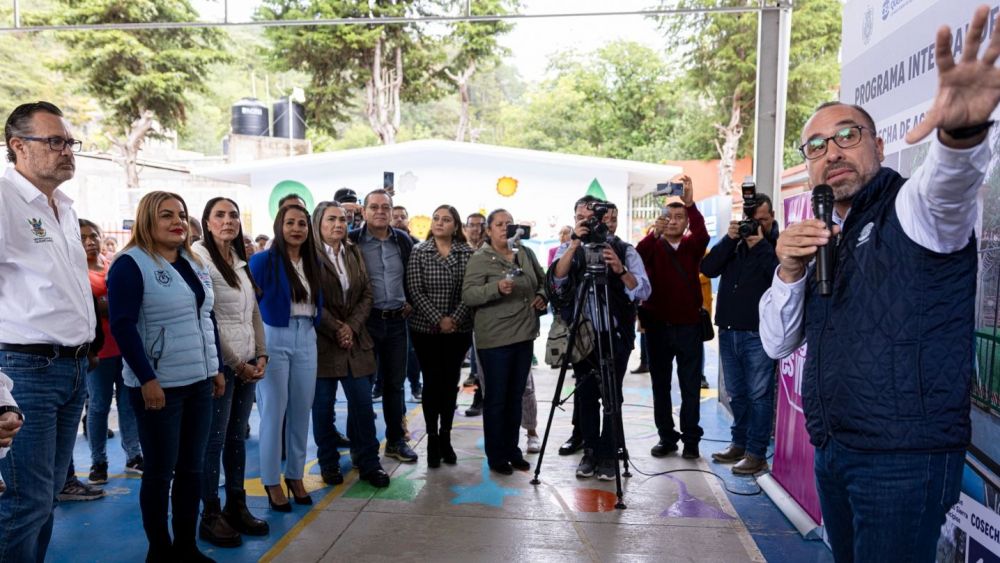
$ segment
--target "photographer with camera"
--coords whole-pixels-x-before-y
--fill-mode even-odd
[[[772,418],[775,362],[764,351],[759,332],[758,304],[762,295],[770,287],[774,271],[778,264],[775,248],[778,231],[770,198],[763,194],[757,194],[752,180],[743,183],[743,221],[731,221],[727,235],[716,244],[702,261],[701,272],[710,279],[721,276],[715,322],[718,327],[719,348],[726,392],[729,396],[733,419],[731,428],[732,442],[725,450],[712,454],[712,459],[720,463],[735,463],[731,472],[740,475],[751,475],[767,469],[766,452],[769,443]]]
[[[617,207],[592,196],[585,196],[575,203],[575,229],[569,243],[560,247],[548,276],[549,289],[556,312],[567,324],[572,323],[576,300],[585,297],[577,294],[589,265],[603,264],[607,273],[608,310],[613,328],[611,338],[614,361],[614,382],[618,389],[616,396],[621,397],[621,386],[634,340],[635,303],[650,296],[650,286],[640,257],[632,246],[613,235],[605,219],[611,212],[617,218]],[[586,450],[575,474],[579,477],[588,478],[596,473],[599,480],[614,480],[616,455],[612,445],[610,416],[605,416],[601,424],[599,357],[595,346],[593,351],[583,360],[572,365],[577,384],[575,414]],[[584,309],[584,317],[594,323],[596,313],[588,307]],[[594,333],[595,340],[602,335]]]
[[[639,315],[646,332],[654,405],[654,417],[660,440],[651,450],[653,457],[662,457],[678,450],[678,439],[684,442],[683,458],[695,459],[700,456],[698,445],[703,432],[700,426],[700,383],[703,357],[701,311],[703,300],[698,281],[701,261],[710,240],[703,216],[694,204],[692,179],[684,175],[677,179],[683,184],[681,201],[669,203],[654,225],[652,232],[636,245],[636,249],[643,261],[652,287],[651,296],[639,307]],[[678,361],[678,379],[681,393],[680,434],[675,430],[670,390],[673,358]]]

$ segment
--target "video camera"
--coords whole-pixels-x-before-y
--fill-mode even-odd
[[[738,231],[741,238],[757,235],[760,229],[760,224],[755,218],[757,207],[761,204],[757,196],[756,186],[751,176],[746,176],[741,186],[743,202],[743,212],[744,216],[738,225]]]
[[[592,201],[586,204],[587,209],[593,212],[592,216],[586,220],[584,224],[588,229],[588,233],[580,239],[586,244],[601,244],[606,243],[610,235],[608,227],[603,221],[604,217],[611,207],[607,202],[600,201]]]

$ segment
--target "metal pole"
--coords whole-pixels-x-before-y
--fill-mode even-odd
[[[769,0],[770,7],[762,7],[759,15],[754,152],[754,174],[758,191],[769,195],[774,203],[776,216],[780,224],[782,213],[780,181],[783,168],[783,158],[790,36],[792,9],[792,0]]]
[[[13,0],[13,24],[15,29],[20,28],[20,17],[19,0]]]
[[[721,7],[702,9],[662,9],[571,13],[516,14],[494,15],[459,16],[384,17],[372,18],[344,18],[293,20],[258,20],[243,22],[206,22],[200,21],[97,24],[47,25],[0,28],[0,33],[19,31],[74,31],[97,30],[132,30],[235,27],[275,27],[357,25],[372,26],[400,24],[514,21],[541,19],[559,19],[583,17],[645,16],[688,15],[711,13],[731,14],[779,11],[778,7]]]

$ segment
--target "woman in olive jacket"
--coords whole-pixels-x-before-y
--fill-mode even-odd
[[[377,487],[389,486],[389,476],[381,467],[378,456],[379,444],[375,432],[370,377],[375,371],[374,342],[366,327],[366,320],[372,307],[373,295],[361,252],[347,237],[347,217],[344,209],[336,202],[321,202],[313,213],[314,229],[322,242],[319,248],[324,312],[317,333],[318,364],[316,390],[312,411],[314,434],[322,478],[326,483],[335,485],[343,482],[334,423],[334,408],[338,385],[342,386],[348,402],[347,433],[350,440],[352,457],[359,470],[360,478]]]
[[[487,459],[492,470],[502,474],[512,474],[512,469],[529,470],[530,464],[524,459],[518,444],[522,399],[531,365],[533,343],[539,332],[538,316],[545,311],[547,299],[545,292],[544,273],[533,252],[519,243],[507,244],[506,227],[514,221],[506,210],[496,209],[487,217],[487,243],[472,255],[467,266],[463,286],[462,297],[465,305],[475,308],[474,335],[485,385],[483,424]]]

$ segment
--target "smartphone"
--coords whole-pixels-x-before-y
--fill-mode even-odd
[[[668,182],[666,183],[658,183],[656,186],[655,196],[676,196],[680,197],[683,196],[684,186],[682,182]]]
[[[530,239],[530,232],[531,228],[530,225],[526,225],[508,224],[506,234],[508,239],[513,239],[519,228],[522,232],[522,233],[519,239],[520,240]]]
[[[384,171],[383,176],[383,188],[392,195],[394,191],[394,172],[390,171]]]

